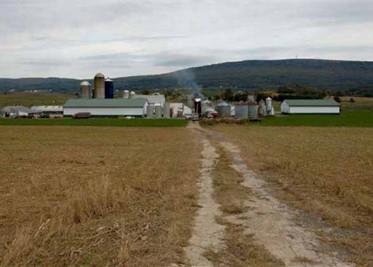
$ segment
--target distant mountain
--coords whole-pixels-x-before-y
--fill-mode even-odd
[[[238,62],[231,62],[187,69],[160,75],[137,76],[114,79],[115,85],[117,89],[141,90],[148,89],[165,89],[182,87],[185,88],[226,88],[251,90],[268,89],[273,89],[283,86],[298,84],[298,85],[310,87],[321,90],[340,91],[344,91],[354,89],[364,89],[373,92],[373,62],[349,61],[316,60],[312,59],[295,59],[293,60],[254,60]],[[19,90],[42,89],[52,89],[56,91],[78,91],[80,80],[70,79],[46,78],[48,79],[35,78],[31,79],[0,79],[0,90],[5,90],[14,89]]]

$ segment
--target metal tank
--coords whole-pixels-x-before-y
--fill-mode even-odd
[[[169,103],[165,103],[163,109],[163,117],[166,118],[170,118],[171,116],[171,112],[170,105]]]
[[[108,78],[108,79],[105,80],[105,98],[108,99],[113,99],[114,97],[114,84],[112,80]]]
[[[147,108],[147,118],[150,119],[154,118],[154,105],[148,105]]]
[[[98,73],[94,78],[94,98],[104,99],[105,97],[105,77],[102,73]]]
[[[275,115],[275,111],[273,105],[272,98],[268,97],[266,100],[266,107],[267,115],[269,116],[273,116]]]
[[[132,98],[136,96],[136,93],[133,91],[131,91],[130,94],[130,98]]]
[[[258,110],[259,116],[263,117],[267,115],[267,110],[266,105],[264,100],[262,100],[264,99],[260,100],[259,104],[259,108]]]
[[[258,120],[258,110],[259,106],[256,104],[249,104],[248,107],[248,116],[249,120],[256,121],[254,120]]]
[[[80,94],[82,98],[90,98],[92,97],[91,84],[87,81],[83,81],[80,85]]]
[[[128,99],[130,98],[130,92],[128,90],[124,90],[123,93],[123,98]]]
[[[235,116],[236,118],[244,120],[245,118],[247,121],[249,113],[249,108],[248,104],[236,104],[235,107]]]
[[[157,119],[162,118],[162,106],[160,105],[156,105],[155,108],[155,116]]]
[[[219,103],[216,107],[216,109],[219,115],[219,117],[225,118],[227,117],[231,117],[231,106],[227,103],[223,101],[224,102]]]

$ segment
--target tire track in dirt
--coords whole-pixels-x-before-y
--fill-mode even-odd
[[[252,234],[257,243],[264,246],[272,255],[284,262],[285,265],[290,267],[307,266],[319,267],[323,266],[346,267],[355,266],[352,264],[345,263],[337,259],[336,255],[329,255],[322,251],[316,235],[302,227],[294,223],[294,212],[288,207],[281,203],[266,190],[264,181],[256,176],[247,166],[245,162],[241,157],[239,148],[228,142],[220,140],[220,143],[232,158],[232,168],[242,175],[244,179],[242,185],[253,191],[253,197],[245,203],[248,210],[238,216],[229,216],[228,219],[231,223],[244,226],[246,230],[244,234]]]
[[[206,267],[212,267],[214,264],[205,257],[205,253],[210,250],[218,252],[221,249],[224,232],[225,227],[217,223],[216,218],[221,215],[220,207],[213,197],[214,190],[212,172],[215,167],[219,157],[214,146],[209,141],[203,137],[197,131],[195,132],[202,140],[203,148],[201,162],[198,205],[200,207],[197,212],[192,232],[192,236],[189,241],[189,245],[184,249],[187,260],[191,266]],[[188,128],[195,128],[195,124],[194,126]]]

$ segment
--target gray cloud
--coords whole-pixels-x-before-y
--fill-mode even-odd
[[[373,2],[369,0],[235,0],[228,1],[211,0],[80,0],[0,0],[0,77],[42,76],[86,77],[98,71],[103,71],[112,76],[122,76],[165,72],[187,67],[233,60],[308,57],[339,59],[373,60],[373,36],[370,30],[373,26]]]

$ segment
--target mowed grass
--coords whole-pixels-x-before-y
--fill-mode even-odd
[[[264,127],[224,126],[220,125],[211,128],[224,133],[225,137],[240,146],[243,157],[247,160],[249,167],[267,179],[279,198],[296,208],[303,210],[325,223],[334,227],[332,232],[320,232],[321,237],[335,246],[346,249],[351,253],[351,259],[361,266],[373,266],[373,128],[324,128],[302,127]]]
[[[260,122],[259,125],[266,126],[302,126],[325,127],[373,127],[373,111],[365,110],[358,111],[342,111],[341,115],[283,115],[275,117],[269,117]],[[254,125],[251,122],[250,125]]]
[[[8,94],[0,93],[0,107],[16,105],[21,105],[29,107],[35,105],[63,105],[66,101],[68,99],[72,97],[72,95],[57,93],[34,93],[19,92],[15,93],[10,93]]]
[[[173,263],[182,261],[183,255],[182,247],[189,239],[192,220],[195,210],[200,149],[191,132],[181,128],[166,129],[156,128],[126,128],[72,127],[18,127],[0,127],[0,244],[0,266],[168,266]]]
[[[130,119],[108,118],[100,118],[80,119],[65,118],[61,119],[0,119],[0,125],[7,126],[68,126],[83,126],[114,127],[185,127],[189,121],[184,120],[174,119]]]

